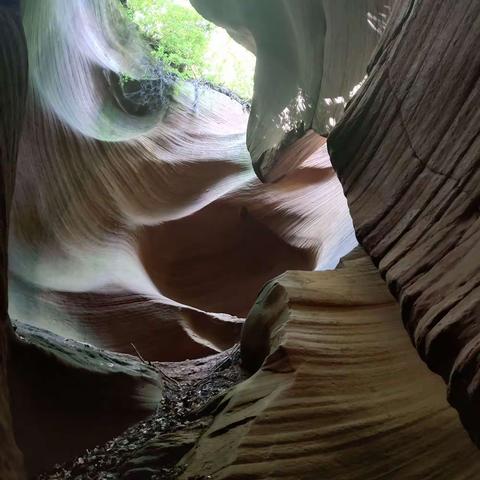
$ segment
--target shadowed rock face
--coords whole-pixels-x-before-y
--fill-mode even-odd
[[[7,480],[15,480],[23,478],[23,469],[20,454],[15,444],[11,423],[11,418],[9,404],[9,394],[6,377],[8,356],[7,339],[11,334],[7,311],[8,296],[7,271],[7,245],[9,222],[9,214],[13,190],[18,143],[20,135],[26,97],[27,77],[27,62],[25,41],[16,6],[14,2],[8,2],[5,6],[2,1],[0,8],[0,180],[0,345],[0,478]]]
[[[159,373],[156,368],[137,357],[103,351],[89,345],[61,338],[44,330],[17,324],[16,329],[17,340],[11,345],[11,366],[9,376],[15,432],[18,444],[24,454],[25,461],[30,475],[36,475],[52,467],[55,463],[64,462],[88,448],[92,448],[119,434],[130,425],[144,418],[147,414],[156,410],[163,396],[163,384]]]

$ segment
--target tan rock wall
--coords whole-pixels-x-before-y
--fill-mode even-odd
[[[369,68],[369,78],[348,109],[344,119],[328,140],[332,160],[345,190],[358,238],[375,263],[401,305],[403,321],[419,354],[431,369],[442,376],[448,385],[448,400],[460,413],[463,422],[476,442],[480,440],[480,321],[480,228],[478,206],[480,190],[480,112],[478,108],[480,101],[480,3],[467,1],[445,2],[428,0],[409,2],[409,7],[391,23]]]
[[[407,479],[456,480],[476,479],[480,473],[480,458],[477,450],[462,427],[455,410],[446,402],[443,382],[421,362],[402,327],[399,308],[375,268],[364,254],[357,254],[344,261],[343,268],[328,272],[288,272],[267,286],[250,312],[242,340],[243,361],[250,367],[257,362],[258,344],[268,347],[263,364],[253,376],[233,389],[222,402],[212,424],[201,437],[195,449],[183,459],[187,469],[181,478],[325,480],[403,480]]]

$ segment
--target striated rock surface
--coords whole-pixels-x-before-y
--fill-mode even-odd
[[[369,78],[349,107],[341,124],[331,135],[328,142],[332,160],[347,195],[358,238],[377,266],[393,294],[400,302],[404,324],[421,357],[431,369],[442,376],[448,385],[448,400],[459,412],[463,422],[476,442],[480,443],[480,383],[479,370],[480,326],[479,319],[480,305],[479,282],[480,276],[478,194],[480,131],[479,103],[480,99],[480,3],[467,1],[454,2],[412,1],[406,3],[387,30],[369,68]]]
[[[343,115],[343,108],[349,102],[345,117],[328,138],[329,150],[348,199],[358,238],[379,269],[394,296],[400,301],[404,323],[420,355],[431,369],[442,376],[448,385],[448,400],[458,410],[473,439],[478,443],[480,436],[479,328],[478,324],[477,171],[479,133],[477,113],[479,57],[479,7],[477,2],[442,3],[440,9],[435,1],[362,2],[320,1],[279,2],[228,1],[219,8],[213,0],[192,0],[195,7],[204,15],[228,29],[231,35],[257,53],[256,83],[247,139],[256,174],[265,182],[275,182],[291,172],[319,139],[318,135],[330,132]],[[367,70],[367,59],[374,54]]]
[[[290,157],[297,157],[297,170],[284,179],[281,171],[276,185],[264,185],[256,179],[245,143],[248,114],[238,102],[209,88],[173,78],[152,62],[148,49],[121,10],[118,0],[93,1],[25,0],[23,12],[30,66],[26,119],[20,146],[9,246],[10,292],[10,315],[20,321],[46,329],[63,336],[129,354],[131,341],[150,360],[190,359],[229,347],[238,340],[239,317],[244,317],[264,282],[288,269],[314,269],[334,266],[356,243],[345,197],[328,159],[324,136],[309,134],[302,143],[288,149]],[[126,87],[119,79],[122,75],[132,78]]]
[[[341,269],[327,272],[289,272],[267,285],[249,314],[242,339],[242,358],[247,367],[256,368],[262,359],[258,355],[260,345],[266,346],[265,356],[259,370],[250,378],[232,389],[217,408],[216,416],[193,450],[183,461],[186,466],[182,479],[208,478],[215,479],[390,479],[475,479],[480,473],[480,460],[477,450],[463,429],[456,413],[446,402],[443,383],[439,377],[429,371],[417,355],[401,325],[399,308],[374,267],[364,253],[358,252],[345,260]]]

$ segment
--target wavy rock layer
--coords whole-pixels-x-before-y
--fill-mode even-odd
[[[27,82],[27,59],[24,35],[14,3],[13,1],[10,9],[0,4],[0,171],[0,335],[0,478],[7,480],[15,480],[23,478],[23,468],[20,454],[15,444],[11,422],[6,374],[7,362],[7,338],[9,334],[9,324],[7,310],[8,299],[7,264],[7,246],[10,208],[13,191],[14,179],[18,145],[25,105]]]
[[[380,270],[391,291],[401,303],[403,321],[420,355],[432,370],[441,375],[448,384],[448,400],[458,410],[465,425],[476,442],[480,444],[480,398],[479,355],[480,341],[479,246],[480,224],[478,220],[480,121],[478,106],[480,99],[480,3],[467,1],[453,2],[411,1],[390,25],[370,66],[370,75],[363,88],[348,109],[345,118],[329,139],[330,153],[346,192],[359,239]]]
[[[54,331],[67,338],[96,345],[100,348],[121,353],[134,353],[132,343],[146,360],[169,361],[176,361],[188,358],[198,358],[232,346],[238,340],[243,319],[236,318],[225,314],[208,314],[199,310],[129,292],[98,291],[94,292],[62,292],[34,289],[26,284],[14,282],[16,304],[21,306],[16,315],[24,323]]]
[[[263,360],[258,354],[261,344],[266,348],[264,362],[253,376],[233,389],[222,402],[212,424],[202,436],[193,451],[183,461],[187,468],[181,478],[244,479],[394,479],[475,479],[480,473],[479,453],[464,431],[455,412],[445,401],[443,382],[421,362],[402,328],[399,309],[370,260],[361,252],[346,259],[341,269],[329,272],[289,272],[268,284],[248,316],[242,340],[242,353],[245,364],[253,368]]]
[[[232,99],[211,89],[173,79],[152,64],[146,47],[122,13],[118,0],[93,1],[25,0],[24,19],[30,62],[30,85],[25,126],[20,145],[10,241],[9,261],[12,284],[10,291],[10,316],[74,339],[128,353],[132,341],[146,358],[160,360],[192,358],[231,346],[238,337],[238,317],[244,316],[264,283],[287,269],[312,269],[332,266],[356,244],[344,194],[328,159],[324,137],[314,133],[287,152],[300,159],[297,172],[268,187],[256,180],[245,144],[248,114]],[[122,75],[128,75],[140,93],[133,100],[119,80]],[[178,350],[172,349],[173,341],[178,340]]]

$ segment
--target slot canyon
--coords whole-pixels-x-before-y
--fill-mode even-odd
[[[251,100],[204,79],[173,73],[157,59],[127,10],[129,0],[0,0],[0,480],[338,480],[479,480],[480,474],[480,186],[480,55],[480,0],[189,0],[188,7],[212,27],[223,29],[256,60]]]

